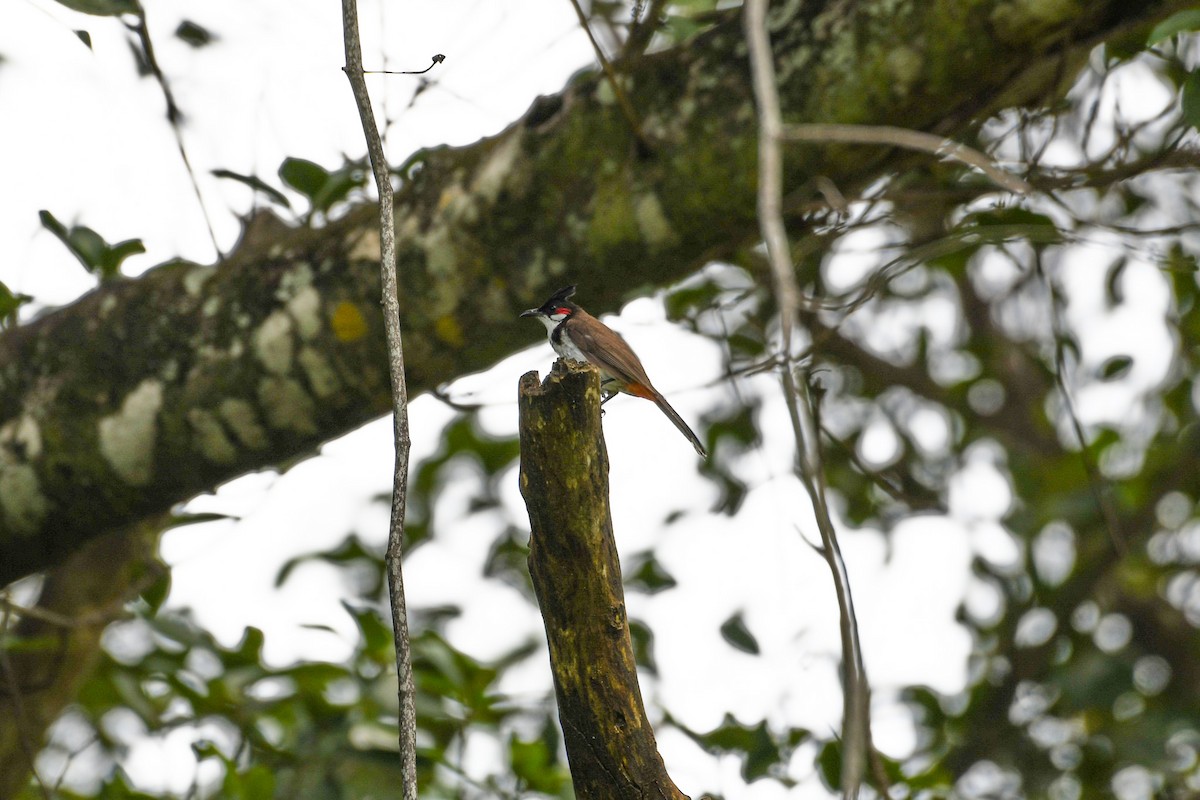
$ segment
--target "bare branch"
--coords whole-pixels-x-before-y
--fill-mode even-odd
[[[363,74],[381,74],[404,75],[419,75],[427,73],[435,66],[443,62],[446,57],[442,54],[437,54],[432,57],[431,64],[423,70],[409,71],[379,70],[363,70]]]
[[[983,153],[944,137],[910,129],[891,126],[836,124],[793,124],[782,126],[781,138],[791,141],[824,142],[889,145],[924,152],[977,168],[1003,189],[1020,194],[1031,194],[1034,188],[1021,178],[999,167]]]
[[[195,195],[217,258],[219,261],[225,257],[219,246],[208,209],[203,199],[197,179],[189,158],[183,138],[181,125],[182,115],[166,77],[158,64],[146,21],[145,9],[139,2],[135,23],[126,26],[137,36],[145,62],[145,66],[157,82],[164,97],[167,119],[172,130],[181,159]]]
[[[611,63],[603,51],[593,34],[585,13],[577,0],[571,0],[581,25],[585,32],[595,52],[603,70],[612,88],[618,104],[638,143],[644,147],[648,148],[649,144],[643,136],[641,124],[624,90],[619,82]]]
[[[1080,460],[1087,477],[1090,491],[1106,527],[1110,539],[1117,554],[1124,556],[1128,549],[1121,526],[1119,514],[1112,501],[1112,487],[1103,475],[1088,449],[1088,441],[1077,413],[1071,392],[1066,379],[1066,368],[1064,352],[1067,333],[1064,327],[1063,317],[1065,301],[1057,284],[1047,275],[1042,263],[1041,250],[1036,250],[1035,255],[1035,269],[1048,291],[1051,304],[1051,322],[1054,341],[1054,371],[1055,383],[1062,398],[1063,406],[1080,449]]]
[[[806,372],[797,383],[797,366],[793,350],[793,332],[800,310],[801,294],[795,280],[783,215],[783,169],[780,143],[784,133],[772,55],[766,27],[767,0],[747,0],[744,21],[750,56],[752,77],[759,118],[758,166],[758,216],[775,286],[781,326],[781,347],[783,388],[796,442],[798,475],[811,500],[822,541],[821,551],[832,573],[840,613],[844,693],[843,748],[841,785],[845,798],[856,799],[867,765],[870,742],[869,692],[848,576],[827,503],[815,406]]]
[[[362,66],[356,0],[342,0],[346,63],[344,70],[350,82],[361,120],[380,201],[381,265],[382,301],[393,403],[395,455],[393,489],[388,541],[385,557],[389,582],[389,596],[393,619],[400,707],[399,742],[402,763],[404,800],[417,800],[416,759],[416,726],[412,662],[402,567],[403,533],[411,441],[409,432],[408,401],[398,300],[393,195],[390,172],[366,87]]]

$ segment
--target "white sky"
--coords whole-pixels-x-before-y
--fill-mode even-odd
[[[746,395],[763,394],[765,443],[740,466],[754,488],[734,520],[707,513],[715,491],[696,475],[693,451],[651,405],[623,397],[608,405],[604,424],[612,463],[612,501],[617,540],[624,557],[653,548],[679,588],[653,596],[629,593],[630,614],[654,628],[660,677],[643,686],[652,710],[661,706],[701,731],[718,725],[724,714],[832,733],[840,717],[837,615],[827,567],[796,531],[816,540],[807,501],[791,474],[791,434],[772,378],[758,377],[740,387]],[[208,263],[214,256],[197,202],[185,177],[155,83],[137,79],[120,24],[67,12],[50,0],[9,0],[0,7],[0,219],[0,280],[48,305],[67,303],[95,284],[38,221],[38,209],[94,228],[109,241],[141,237],[149,252],[126,262],[130,275],[177,255]],[[365,150],[342,66],[340,8],[334,0],[212,0],[190,3],[145,0],[159,59],[187,116],[186,143],[222,248],[232,247],[249,192],[208,176],[217,167],[270,179],[284,156],[305,157],[332,168]],[[241,521],[187,527],[166,535],[162,553],[175,567],[171,603],[188,606],[226,643],[236,642],[247,624],[266,629],[268,659],[341,658],[349,651],[345,639],[299,627],[319,622],[351,637],[354,629],[339,602],[344,589],[331,568],[306,565],[279,591],[271,586],[277,568],[294,555],[333,546],[351,529],[382,548],[387,514],[368,499],[387,489],[391,474],[390,428],[381,420],[326,446],[322,455],[286,473],[250,475],[189,506],[239,516]],[[437,52],[448,58],[431,73],[438,83],[406,110],[415,79],[373,76],[377,117],[396,119],[386,142],[394,164],[418,146],[469,143],[514,121],[538,94],[557,92],[572,72],[591,63],[592,54],[567,0],[442,0],[436,3],[361,3],[367,66],[421,70]],[[914,746],[912,727],[890,691],[911,683],[951,693],[963,687],[970,639],[952,618],[962,599],[983,610],[996,600],[969,578],[969,563],[976,554],[1002,565],[1021,557],[1012,539],[996,522],[1008,507],[1010,489],[985,451],[952,484],[950,518],[922,517],[903,523],[889,542],[874,532],[849,533],[842,540],[856,596],[870,676],[876,687],[876,742],[887,754],[902,755]],[[448,631],[454,645],[483,658],[541,631],[537,613],[510,588],[479,576],[494,527],[466,515],[452,488],[439,515],[446,525],[406,563],[410,606],[462,603],[465,613]],[[645,298],[609,320],[638,350],[657,384],[688,421],[729,396],[712,343],[667,324],[661,302]],[[827,797],[802,752],[792,769],[807,780],[790,792],[766,780],[745,788],[734,760],[714,760],[677,733],[659,737],[670,773],[687,793],[719,792],[730,798]],[[527,369],[547,370],[554,357],[545,343],[458,384],[488,404],[482,420],[495,433],[516,433],[516,380]],[[185,740],[135,747],[132,774],[150,787],[191,782]],[[415,459],[432,452],[449,410],[423,397],[411,406]],[[757,658],[733,651],[721,638],[717,626],[739,609],[763,650]],[[513,694],[533,696],[550,689],[548,665],[540,661],[510,679]],[[220,36],[213,46],[193,51],[170,36],[184,16]],[[504,512],[521,521],[525,513],[512,472],[503,491]],[[882,461],[892,445],[885,430],[875,440]],[[78,27],[91,31],[91,51],[71,33]],[[1161,305],[1165,296],[1147,289],[1146,309]],[[664,519],[676,509],[689,509],[683,520],[667,526]]]

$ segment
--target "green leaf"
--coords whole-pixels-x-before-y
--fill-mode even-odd
[[[352,617],[359,628],[363,637],[365,653],[373,659],[385,664],[390,662],[394,652],[392,630],[383,620],[378,611],[370,608],[358,608],[342,600],[342,605]]]
[[[208,739],[200,739],[195,741],[191,744],[191,748],[197,760],[202,761],[212,758],[219,760],[224,763],[229,764],[228,760],[212,741]]]
[[[140,11],[139,4],[134,0],[56,0],[62,5],[72,10],[91,15],[102,16],[114,16],[127,13],[136,14]]]
[[[68,228],[47,210],[40,210],[39,215],[42,225],[59,239],[85,268],[90,273],[98,275],[103,280],[109,280],[119,276],[122,262],[129,256],[146,252],[140,239],[125,240],[110,246],[96,231],[88,227],[76,225]]]
[[[822,780],[830,790],[837,790],[841,784],[842,758],[840,741],[833,740],[826,743],[822,748],[818,756],[817,764]]]
[[[357,536],[353,535],[331,550],[302,554],[292,558],[282,565],[275,577],[275,587],[283,585],[298,566],[310,561],[322,561],[328,563],[341,565],[363,563],[373,566],[379,565],[379,556],[374,548],[368,548]]]
[[[1192,8],[1179,11],[1165,19],[1153,28],[1147,37],[1146,46],[1151,47],[1179,33],[1200,30],[1200,8]]]
[[[26,637],[11,633],[0,636],[0,647],[7,653],[16,653],[23,654],[43,652],[53,652],[62,647],[62,640],[56,635],[43,635],[31,637]]]
[[[1106,302],[1110,309],[1124,302],[1124,292],[1121,286],[1121,280],[1128,264],[1128,259],[1123,256],[1112,263],[1108,268],[1105,282]]]
[[[635,663],[640,667],[646,670],[650,675],[657,676],[658,672],[657,663],[654,656],[654,633],[645,623],[635,619],[630,619],[629,624],[631,640],[634,652]]]
[[[1078,342],[1074,335],[1068,332],[1064,332],[1055,338],[1056,355],[1066,365],[1082,361],[1080,347]]]
[[[526,595],[530,599],[534,598],[527,562],[529,552],[528,533],[513,526],[507,526],[503,533],[495,538],[484,563],[483,574],[489,578],[500,578]]]
[[[114,277],[119,274],[122,262],[130,256],[145,253],[145,246],[140,239],[123,240],[109,247],[101,260],[102,273],[104,277]]]
[[[181,21],[174,34],[178,38],[194,48],[204,47],[212,43],[216,38],[210,31],[196,23],[186,19]]]
[[[661,565],[651,553],[645,553],[640,555],[641,561],[640,565],[635,566],[627,576],[625,582],[626,588],[651,594],[676,587],[676,581]],[[637,555],[632,562],[637,565]]]
[[[350,679],[352,676],[349,670],[339,665],[317,662],[312,663],[302,663],[284,670],[280,673],[293,679],[300,690],[305,693],[312,694],[324,692],[328,685],[336,681]]]
[[[262,193],[267,196],[269,200],[290,210],[291,206],[286,196],[280,191],[256,176],[240,174],[226,169],[215,169],[210,172],[215,177],[232,180],[243,184],[254,190]]]
[[[1131,369],[1133,362],[1132,356],[1124,355],[1112,357],[1104,362],[1099,371],[1099,376],[1102,380],[1107,381],[1119,379],[1125,377]]]
[[[275,779],[270,769],[262,764],[251,766],[241,777],[241,786],[242,796],[249,800],[272,800],[275,794]]]
[[[212,512],[204,513],[183,513],[171,515],[168,519],[164,529],[179,527],[196,524],[230,519],[235,520],[240,519],[236,516]]]
[[[117,704],[130,710],[149,726],[157,724],[160,720],[159,713],[153,702],[145,693],[140,680],[132,674],[127,672],[122,672],[114,675],[112,679],[112,685],[118,700]]]
[[[146,620],[155,633],[174,643],[187,647],[194,646],[198,644],[206,644],[204,633],[197,628],[191,621],[177,615],[159,615]]]
[[[1200,128],[1200,70],[1193,70],[1188,76],[1183,85],[1181,96],[1181,108],[1183,119],[1187,124],[1194,128]]]
[[[339,201],[344,200],[349,193],[356,188],[364,186],[366,179],[366,172],[361,166],[349,165],[328,174],[328,178],[320,189],[312,198],[313,211],[325,212]]]
[[[157,612],[161,607],[168,595],[171,587],[171,572],[167,569],[161,576],[140,593],[141,598],[149,607],[153,612]]]
[[[29,302],[33,299],[31,296],[18,293],[14,293],[2,282],[0,282],[0,324],[6,324],[15,320],[18,309],[23,305]]]
[[[126,774],[122,768],[116,768],[104,783],[101,790],[96,794],[91,796],[106,798],[104,800],[157,800],[156,796],[137,791],[133,788]],[[78,795],[70,795],[70,797],[78,797]]]
[[[92,49],[92,42],[90,32],[86,30],[81,29],[74,32],[81,42],[90,49]]]
[[[94,273],[103,269],[103,263],[107,250],[107,243],[95,230],[85,226],[77,225],[70,228],[66,242],[89,271]]]
[[[671,15],[666,20],[664,28],[669,39],[674,42],[679,42],[690,38],[703,30],[705,26],[701,23],[689,17],[678,15]]]
[[[320,165],[308,160],[297,158],[286,158],[280,167],[278,172],[279,176],[284,183],[309,199],[310,203],[316,206],[315,198],[324,189],[330,178],[330,173]]]
[[[796,747],[811,737],[810,731],[802,728],[791,729],[780,735],[773,733],[764,720],[752,727],[741,724],[727,713],[721,726],[706,734],[698,734],[680,725],[682,731],[710,753],[719,754],[731,753],[744,756],[742,774],[747,783],[773,775],[776,779],[786,784],[790,782],[779,774],[779,769],[786,765]]]
[[[69,232],[65,225],[58,220],[50,211],[44,209],[39,211],[39,218],[43,227],[52,232],[58,238],[67,244]]]
[[[976,212],[967,216],[963,223],[979,227],[1006,226],[1019,226],[1026,229],[1049,229],[1057,232],[1057,225],[1049,216],[1018,206],[1013,206]]]
[[[740,610],[720,626],[720,632],[725,641],[738,650],[753,655],[760,655],[760,649],[756,640],[747,627]]]
[[[257,666],[262,662],[262,649],[265,641],[265,637],[261,629],[253,626],[246,626],[244,630],[243,637],[237,646],[235,651],[231,651],[227,664]]]
[[[673,321],[683,319],[692,314],[715,307],[723,289],[714,281],[707,280],[700,284],[680,287],[675,288],[666,294],[664,302],[668,319]]]
[[[514,775],[524,783],[526,789],[558,796],[569,782],[569,775],[563,764],[558,760],[559,737],[557,726],[548,719],[539,736],[531,741],[524,740],[514,732],[509,743],[509,761]]]

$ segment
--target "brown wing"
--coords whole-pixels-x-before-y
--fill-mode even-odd
[[[655,403],[678,429],[692,444],[695,450],[702,458],[707,457],[705,449],[697,436],[667,401],[652,385],[639,358],[628,344],[620,336],[598,320],[580,309],[569,320],[571,337],[588,358],[590,362],[622,384],[622,391],[648,399]]]
[[[571,319],[571,336],[579,347],[597,367],[623,385],[623,390],[636,395],[654,399],[657,394],[652,385],[640,360],[623,338],[585,311],[578,310]],[[649,393],[635,390],[639,386],[648,389]]]

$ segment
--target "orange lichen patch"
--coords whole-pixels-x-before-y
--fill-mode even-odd
[[[335,336],[339,341],[346,342],[356,341],[366,335],[368,327],[365,319],[355,304],[348,301],[342,301],[335,307],[331,320],[331,328]]]

